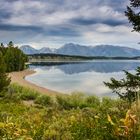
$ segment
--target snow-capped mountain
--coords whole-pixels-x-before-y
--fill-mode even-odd
[[[131,57],[140,56],[140,50],[135,49],[127,47],[116,46],[110,45],[100,45],[92,47],[93,46],[85,46],[69,43],[71,44],[67,44],[57,50],[57,53],[60,54],[73,55],[90,56],[98,56],[115,57]]]
[[[58,49],[55,49],[55,51],[49,48],[45,48],[45,47],[39,50],[37,50],[31,47],[32,46],[25,45],[20,48],[24,53],[29,54],[36,54],[45,53],[45,54],[49,53],[53,53],[67,55],[71,55],[88,56],[98,56],[115,57],[131,57],[140,56],[140,50],[135,49],[127,47],[123,47],[110,45],[105,45],[91,46],[77,45],[79,44],[68,43],[70,44],[66,44]]]
[[[92,52],[91,54],[92,47],[84,46],[76,44],[70,43],[69,44],[65,44],[65,45],[58,49],[57,50],[56,54],[57,52],[57,54],[72,55],[88,56],[93,56]]]
[[[26,54],[34,54],[38,53],[38,50],[37,50],[29,45],[24,45],[20,47],[20,51],[21,50]]]
[[[97,45],[99,46],[94,46],[96,47],[92,48],[92,55],[96,56],[100,56],[115,57],[119,57],[117,56],[124,57],[131,57],[140,56],[140,50],[135,49],[127,47],[114,46],[110,45]]]
[[[52,50],[50,48],[44,47],[39,50],[38,51],[38,52],[43,54],[52,53]]]

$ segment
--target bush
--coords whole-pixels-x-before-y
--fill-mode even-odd
[[[13,90],[13,93],[17,95],[17,97],[18,95],[20,99],[25,100],[34,100],[38,97],[40,93],[37,92],[28,88],[23,87],[17,84],[13,84],[10,86]]]
[[[0,98],[3,97],[5,97],[5,93],[6,95],[5,91],[1,91],[3,92],[0,92]]]
[[[74,109],[79,108],[83,108],[87,106],[85,100],[85,96],[83,94],[79,93],[73,93],[72,95],[68,96],[58,96],[56,97],[59,108],[60,107],[63,109],[72,109],[73,108]]]
[[[35,101],[36,104],[41,104],[39,105],[47,106],[52,104],[51,97],[46,95],[41,95],[37,97]]]
[[[20,96],[21,99],[24,100],[35,100],[38,96],[39,95],[35,92],[25,92],[27,93],[22,93]]]
[[[56,101],[59,107],[61,107],[63,109],[71,109],[72,107],[68,100],[68,98],[60,96],[57,96],[56,99],[58,101]]]
[[[86,100],[87,106],[92,107],[99,107],[100,105],[100,99],[98,97],[94,96],[90,96],[86,98]]]

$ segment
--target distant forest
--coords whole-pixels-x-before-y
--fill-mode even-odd
[[[71,55],[67,55],[55,54],[31,54],[33,55],[28,55],[29,60],[30,62],[38,60],[51,61],[51,60],[54,61],[58,61],[56,60],[61,61],[79,61],[94,60],[98,59],[101,60],[105,59],[112,60],[110,59],[119,60],[135,60],[140,59],[140,57],[113,57],[97,56],[90,56],[92,57],[88,56],[79,56],[73,55],[75,56]]]

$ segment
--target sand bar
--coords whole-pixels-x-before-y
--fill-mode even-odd
[[[26,70],[18,72],[13,72],[9,73],[9,75],[11,78],[11,83],[18,83],[19,85],[33,89],[41,93],[42,94],[52,95],[61,94],[57,92],[49,89],[38,86],[25,80],[24,78],[27,76],[35,73],[35,71],[27,69]]]

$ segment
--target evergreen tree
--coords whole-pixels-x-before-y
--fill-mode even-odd
[[[4,47],[3,43],[0,44],[0,92],[1,92],[5,89],[7,88],[10,83],[10,79],[6,73],[6,72],[19,71],[23,70],[25,67],[25,63],[27,60],[27,56],[19,49],[17,48],[19,47],[14,47],[14,45],[12,41],[10,41],[7,46],[8,47]]]
[[[0,51],[0,92],[1,92],[5,89],[7,88],[10,83],[10,78],[8,78],[8,76],[5,71],[6,70],[6,66],[4,61],[2,53]]]
[[[125,11],[125,15],[127,16],[129,21],[131,22],[129,23],[132,23],[134,31],[140,32],[140,0],[130,0],[130,6],[127,6],[127,11]]]
[[[16,60],[14,56],[14,52],[15,53],[13,48],[12,47],[8,47],[6,53],[4,57],[6,65],[6,69],[7,67],[6,71],[9,72],[15,71],[15,65],[14,67]]]
[[[111,82],[110,83],[108,82],[104,82],[104,84],[110,88],[113,92],[118,94],[120,98],[127,100],[131,103],[134,101],[135,101],[139,100],[140,92],[140,68],[139,66],[136,70],[136,74],[132,74],[126,71],[124,71],[126,76],[127,77],[120,80],[117,80],[113,78],[111,78]]]
[[[4,44],[2,42],[0,45],[3,49],[4,48]]]
[[[0,52],[4,55],[6,52],[6,48],[5,48],[3,43],[1,43],[0,46]]]
[[[14,47],[14,44],[11,42],[9,42],[8,46],[7,44],[6,52],[4,56],[7,67],[7,70],[5,71],[9,72],[16,71],[20,71],[24,69],[25,67],[25,62],[27,62],[27,56],[19,49],[17,48],[19,47]]]
[[[121,98],[128,100],[131,104],[133,101],[137,101],[139,100],[140,92],[140,68],[139,66],[136,70],[136,74],[132,74],[124,70],[126,77],[125,79],[117,80],[113,78],[111,78],[111,82],[105,82],[103,83],[111,89],[112,89],[114,93],[117,93],[120,97]],[[140,0],[130,0],[130,6],[127,6],[127,12],[126,10],[125,14],[128,18],[128,19],[133,26],[134,31],[140,32]]]
[[[12,41],[11,40],[8,44],[8,47],[14,47],[14,45]]]

